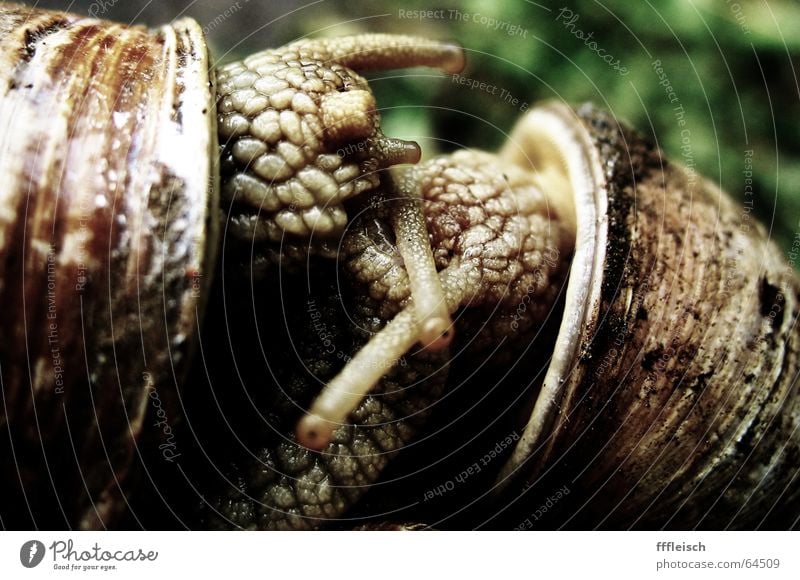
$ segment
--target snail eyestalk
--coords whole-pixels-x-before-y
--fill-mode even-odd
[[[385,373],[387,368],[405,354],[417,340],[417,329],[411,309],[406,309],[393,319],[360,350],[334,379],[329,382],[314,402],[307,415],[298,423],[296,434],[299,443],[311,449],[319,450],[325,447],[330,441],[333,431],[340,426]]]
[[[418,163],[421,157],[421,150],[419,146],[416,142],[387,137],[381,135],[369,141],[367,147],[370,157],[376,159],[378,164],[378,168],[385,168],[401,164],[414,164]]]
[[[275,256],[301,258],[310,254],[335,257],[332,242],[344,233],[348,220],[346,202],[353,197],[374,194],[381,182],[378,170],[398,164],[417,164],[421,155],[418,143],[384,136],[380,126],[380,115],[367,81],[355,69],[381,69],[410,66],[430,66],[453,72],[463,66],[463,50],[454,44],[407,36],[368,34],[351,37],[300,41],[275,49],[266,50],[217,69],[217,126],[221,150],[220,181],[224,212],[230,212],[226,230],[235,238],[248,244],[265,263],[275,262]]]
[[[359,89],[354,89],[349,91],[328,93],[322,96],[320,100],[321,119],[325,130],[326,139],[333,143],[345,143],[349,141],[355,142],[366,139],[374,133],[376,105],[373,95],[367,90]]]
[[[412,168],[388,170],[388,186],[393,195],[390,217],[395,234],[397,248],[402,258],[409,281],[412,304],[404,310],[366,344],[335,378],[327,385],[306,416],[299,422],[296,435],[300,444],[319,451],[329,443],[333,432],[357,406],[391,366],[418,341],[429,350],[441,350],[449,345],[453,337],[450,305],[454,311],[462,298],[456,285],[446,293],[436,268],[429,240],[423,212],[421,193]]]
[[[333,380],[328,383],[309,409],[308,414],[299,421],[296,430],[296,436],[300,444],[314,450],[321,450],[329,444],[335,429],[345,423],[348,415],[355,410],[363,399],[392,365],[396,363],[418,340],[421,330],[416,320],[416,307],[412,304],[404,309],[379,332],[356,354]],[[479,282],[480,274],[476,268],[454,264],[438,274],[442,298],[440,304],[449,322],[451,313],[459,307]]]
[[[395,232],[398,250],[402,257],[408,273],[420,331],[419,341],[429,349],[439,350],[447,346],[451,339],[451,321],[446,309],[443,292],[437,275],[423,214],[421,196],[412,170],[389,171],[387,179],[389,188],[393,190],[392,226]],[[374,120],[375,102],[371,92],[364,90],[353,90],[326,94],[321,100],[321,115],[328,139],[338,143],[362,141],[356,145],[353,157],[361,159],[374,159],[380,169],[400,164],[416,164],[422,155],[418,143],[384,136],[379,132],[375,135]]]
[[[409,280],[418,328],[419,342],[425,347],[432,350],[441,350],[450,344],[453,336],[452,323],[445,298],[445,294],[436,269],[423,213],[421,194],[412,169],[395,169],[389,171],[390,179],[395,193],[394,208],[391,214],[392,226],[395,232],[397,248],[403,259]]]
[[[369,33],[338,38],[303,40],[290,44],[287,48],[296,50],[301,54],[321,60],[334,62],[358,70],[381,70],[419,66],[435,67],[452,74],[460,72],[466,66],[463,48],[456,43],[445,41],[439,41],[413,36]]]

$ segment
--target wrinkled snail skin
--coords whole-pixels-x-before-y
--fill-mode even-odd
[[[668,161],[652,144],[593,107],[583,106],[577,112],[556,104],[538,108],[520,121],[502,155],[564,178],[572,184],[578,233],[564,315],[551,364],[524,435],[498,479],[504,516],[566,484],[572,492],[568,504],[540,525],[583,527],[726,528],[789,527],[796,525],[800,507],[800,483],[796,475],[800,457],[800,397],[798,393],[798,276],[761,226],[712,183]]]
[[[0,163],[5,181],[0,196],[0,296],[5,304],[0,341],[3,403],[0,427],[10,435],[3,443],[2,520],[5,526],[101,528],[112,524],[126,507],[130,472],[142,472],[143,446],[152,445],[165,464],[175,465],[175,434],[181,420],[174,400],[195,347],[218,260],[221,216],[231,226],[230,237],[249,240],[248,253],[265,223],[277,223],[287,237],[287,260],[302,254],[324,254],[344,226],[343,215],[325,222],[325,215],[347,198],[370,193],[378,184],[377,169],[419,159],[418,145],[384,137],[368,85],[349,65],[374,69],[429,64],[453,71],[464,64],[460,48],[451,44],[392,35],[372,35],[320,41],[300,41],[282,49],[264,51],[216,73],[199,24],[186,18],[154,30],[7,3],[0,3]],[[276,198],[290,210],[283,222],[267,211]],[[253,201],[252,191],[268,188],[269,196]],[[238,163],[256,150],[261,152],[249,165]],[[300,210],[307,229],[293,229]],[[234,183],[239,175],[252,177],[243,185]],[[265,243],[258,256],[270,255]]]
[[[418,144],[385,137],[381,134],[376,104],[366,80],[349,67],[388,68],[429,64],[446,68],[458,65],[460,49],[448,44],[436,44],[412,37],[370,34],[357,37],[300,41],[250,56],[243,61],[223,66],[218,72],[218,101],[223,164],[223,196],[235,204],[231,216],[231,232],[249,242],[269,242],[295,246],[303,253],[308,253],[309,239],[337,242],[348,220],[343,204],[349,198],[375,190],[381,179],[377,170],[400,163],[416,163],[421,155]]]
[[[448,351],[413,353],[386,367],[380,383],[332,433],[330,442],[318,453],[300,445],[294,437],[296,423],[303,415],[303,409],[323,383],[331,379],[342,364],[341,353],[356,353],[372,333],[379,331],[384,321],[375,315],[377,303],[365,295],[330,286],[335,274],[313,279],[310,295],[298,281],[281,283],[288,293],[281,307],[288,321],[278,336],[270,335],[246,386],[232,384],[227,392],[218,394],[220,411],[238,423],[230,425],[219,421],[200,435],[212,455],[212,460],[188,467],[190,476],[197,474],[197,484],[205,499],[199,507],[199,527],[217,529],[303,530],[346,523],[346,512],[365,494],[401,449],[423,430],[436,402],[444,393]],[[246,350],[236,357],[244,374],[251,358]],[[200,412],[189,414],[189,420],[202,426],[202,406]],[[235,326],[238,341],[244,336],[245,346],[254,343]],[[274,317],[274,309],[264,308],[264,320]],[[329,274],[321,264],[313,264],[316,272]],[[218,377],[230,372],[230,366],[223,365]],[[274,289],[260,294],[274,296],[280,292]],[[252,401],[246,387],[257,392]]]

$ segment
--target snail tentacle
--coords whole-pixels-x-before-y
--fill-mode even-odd
[[[230,230],[235,237],[254,246],[282,244],[276,255],[281,261],[288,256],[316,253],[330,255],[336,236],[342,234],[348,221],[344,201],[366,192],[376,193],[380,182],[378,170],[400,164],[417,164],[421,155],[418,143],[383,136],[374,98],[365,80],[345,66],[438,65],[453,58],[453,45],[390,35],[370,35],[329,40],[301,41],[282,48],[260,53],[222,69],[219,74],[220,112],[220,132],[223,139],[223,195],[230,211]],[[423,344],[440,349],[447,345],[450,325],[432,256],[420,203],[411,174],[396,188],[399,199],[390,206],[400,253],[407,268],[418,307],[419,337]]]
[[[384,367],[385,375],[350,415],[346,425],[336,426],[329,444],[315,452],[298,443],[294,433],[300,405],[305,405],[314,395],[320,381],[328,382],[341,367],[342,358],[354,355],[367,340],[380,332],[387,318],[380,313],[380,303],[359,292],[347,292],[335,283],[335,264],[320,260],[310,273],[310,288],[305,277],[288,276],[292,290],[281,303],[289,320],[267,354],[275,379],[259,386],[259,404],[237,430],[237,437],[248,443],[245,450],[224,441],[219,445],[220,432],[213,428],[209,433],[220,450],[225,475],[208,489],[209,506],[200,510],[211,528],[306,529],[335,524],[377,480],[399,450],[407,446],[424,427],[436,402],[442,397],[449,368],[447,350],[437,352],[417,351]],[[285,292],[273,279],[261,286],[269,298]],[[235,393],[225,394],[231,398],[222,406],[240,408],[244,399]],[[213,324],[229,325],[230,316],[216,315]]]
[[[361,161],[365,161],[371,158],[375,160],[376,168],[384,168],[394,165],[406,163],[416,164],[419,160],[421,155],[420,147],[416,142],[387,137],[379,131],[376,132],[377,117],[375,100],[371,92],[363,89],[354,89],[343,92],[329,92],[320,97],[320,115],[324,130],[325,140],[332,144],[343,146],[336,152],[342,156],[348,154]]]
[[[330,442],[334,431],[346,423],[347,417],[357,408],[364,398],[377,384],[389,368],[406,353],[418,341],[421,331],[417,318],[417,305],[412,303],[397,315],[366,343],[333,380],[329,382],[314,402],[308,413],[297,423],[296,436],[301,445],[316,450],[324,449]],[[444,307],[447,318],[461,305],[468,294],[468,286],[462,282],[471,276],[474,280],[475,271],[468,274],[459,266],[452,266],[440,273],[443,298],[441,303]],[[438,351],[445,346],[439,345]]]
[[[413,36],[376,33],[363,34],[336,38],[306,39],[298,41],[287,46],[302,55],[324,61],[331,61],[354,69],[365,70],[381,70],[419,66],[427,66],[439,68],[449,73],[457,73],[464,69],[465,61],[464,52],[461,46],[453,42],[439,41]]]
[[[308,414],[299,421],[295,434],[300,444],[312,449],[319,450],[328,445],[334,430],[345,423],[347,417],[359,404],[368,392],[375,386],[394,360],[398,359],[409,350],[416,340],[418,334],[412,311],[408,309],[402,312],[391,321],[362,348],[333,380],[329,382],[314,402]]]

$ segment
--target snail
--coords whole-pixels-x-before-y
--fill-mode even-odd
[[[598,109],[544,103],[524,114],[499,152],[464,151],[377,173],[384,166],[419,161],[416,146],[382,137],[367,84],[352,68],[425,64],[458,71],[464,58],[453,44],[386,35],[300,42],[248,58],[211,73],[199,26],[186,19],[154,31],[6,4],[2,8],[5,92],[0,103],[8,184],[2,209],[2,294],[9,308],[0,347],[8,450],[4,450],[3,525],[112,526],[126,510],[136,526],[142,503],[125,479],[150,480],[150,497],[174,512],[154,525],[183,523],[216,528],[295,529],[419,519],[428,526],[523,527],[556,487],[570,493],[540,526],[740,527],[791,524],[800,512],[795,467],[798,455],[797,330],[798,278],[762,230],[711,183],[668,161],[653,145]],[[449,485],[432,495],[428,476],[412,497],[402,495],[435,453],[472,457],[476,446],[440,451],[454,440],[476,441],[479,449],[488,451],[459,477],[482,488],[460,521],[453,517]],[[456,414],[476,400],[505,405],[481,425],[449,430],[448,406],[469,391]],[[180,496],[200,497],[199,507],[181,505]],[[499,375],[507,387],[487,388]],[[159,471],[144,455],[156,452]],[[211,285],[216,267],[224,284]]]
[[[0,292],[7,307],[1,348],[4,402],[2,422],[11,437],[3,453],[4,473],[16,475],[4,483],[5,522],[28,521],[33,524],[92,528],[103,526],[125,507],[125,478],[141,452],[137,446],[145,418],[155,414],[165,461],[174,461],[174,388],[164,385],[182,381],[211,286],[223,220],[233,238],[260,244],[255,270],[282,252],[276,259],[301,263],[303,254],[327,255],[347,221],[343,203],[377,188],[380,168],[419,160],[418,144],[383,136],[375,102],[365,80],[353,70],[428,65],[456,72],[463,64],[461,49],[453,44],[403,36],[372,34],[328,40],[301,40],[213,70],[200,25],[188,18],[154,30],[3,2],[0,6],[3,76],[0,80],[3,146],[0,161],[8,179],[2,191]],[[400,250],[416,293],[417,339],[434,351],[449,343],[450,321],[446,316],[417,198],[399,199],[393,207],[395,234],[407,241]]]
[[[797,347],[798,277],[762,228],[714,184],[667,160],[653,144],[590,104],[574,109],[561,103],[540,104],[522,117],[499,152],[462,151],[425,162],[407,172],[420,191],[434,256],[456,331],[454,344],[439,354],[414,350],[406,273],[393,265],[389,221],[374,202],[357,213],[341,245],[341,261],[355,291],[332,283],[328,274],[312,297],[314,308],[282,298],[289,343],[302,368],[275,378],[281,393],[256,407],[267,409],[277,400],[280,418],[261,418],[280,434],[243,440],[242,466],[222,479],[227,493],[210,501],[204,525],[253,529],[301,529],[376,521],[378,526],[415,522],[437,528],[490,527],[513,529],[565,527],[714,528],[792,527],[800,510],[795,474],[798,446]],[[377,390],[361,402],[340,398],[351,415],[316,416],[334,424],[331,438],[316,453],[292,440],[291,425],[350,390],[353,374],[375,378]],[[327,339],[343,341],[353,323],[361,337],[343,350],[354,355],[343,364],[322,352]],[[454,413],[442,412],[454,390],[480,390]],[[492,404],[471,412],[508,374],[512,378]],[[401,441],[415,461],[398,455],[399,470],[386,467]],[[470,414],[466,425],[457,426],[459,413]],[[282,362],[292,357],[285,349],[274,357]],[[303,277],[302,287],[314,288],[312,277]],[[293,386],[311,383],[311,395]],[[432,467],[454,456],[447,469]]]

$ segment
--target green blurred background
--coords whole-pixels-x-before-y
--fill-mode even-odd
[[[367,31],[411,33],[457,40],[468,50],[468,65],[463,76],[498,89],[471,89],[442,74],[421,69],[371,75],[387,134],[419,140],[428,155],[463,147],[497,148],[526,104],[553,98],[570,102],[595,101],[656,140],[674,159],[689,159],[700,173],[723,185],[740,203],[745,203],[745,151],[752,150],[754,210],[771,231],[771,235],[787,252],[800,228],[800,96],[797,61],[800,54],[800,3],[795,0],[646,0],[639,2],[582,0],[557,2],[467,0],[460,2],[406,0],[401,2],[324,0],[308,3],[247,0],[187,0],[144,2],[98,0],[94,2],[43,2],[39,5],[66,8],[122,21],[155,24],[189,14],[204,26],[216,56],[224,62],[267,46],[276,46],[306,35],[336,35]],[[673,92],[669,95],[653,62],[660,61]],[[679,103],[685,110],[686,125],[679,127],[674,108]],[[417,10],[437,12],[416,16]]]

